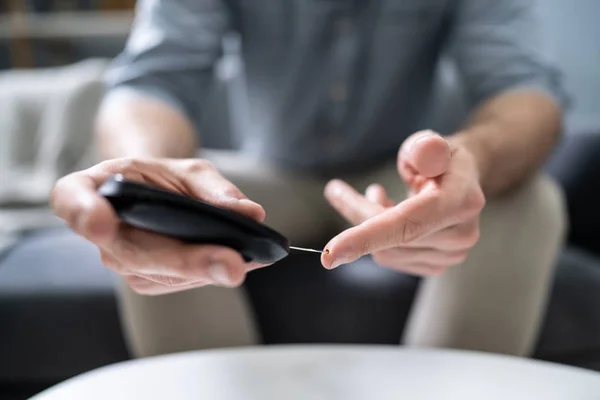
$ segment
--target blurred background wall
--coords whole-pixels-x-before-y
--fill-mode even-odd
[[[575,97],[575,106],[572,112],[572,118],[576,118],[582,122],[591,119],[598,122],[600,106],[600,25],[598,24],[600,16],[600,0],[537,0],[543,29],[542,34],[548,44],[550,54],[557,64],[565,73],[565,84],[567,88]]]

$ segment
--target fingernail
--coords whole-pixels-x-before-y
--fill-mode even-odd
[[[214,262],[209,267],[209,274],[212,280],[217,284],[224,286],[231,286],[232,284],[231,279],[227,271],[225,264],[218,262]]]
[[[253,205],[257,206],[261,206],[259,204],[249,199],[244,198],[242,199],[237,199],[240,203],[244,203]]]
[[[431,131],[427,131],[427,133],[424,133],[423,136],[418,137],[417,139],[413,141],[408,150],[409,152],[413,149],[415,148],[416,144],[425,139],[435,136],[435,135],[436,134]]]
[[[238,200],[240,204],[244,204],[247,206],[249,206],[260,209],[264,211],[264,208],[259,204],[251,200],[247,199],[242,199]]]

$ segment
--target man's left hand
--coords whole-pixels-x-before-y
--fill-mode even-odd
[[[407,199],[395,205],[389,198],[384,188],[378,184],[372,184],[363,196],[343,181],[333,180],[325,187],[325,196],[335,209],[354,225],[333,238],[328,244],[322,258],[323,265],[330,269],[356,260],[364,255],[371,254],[376,262],[383,266],[413,275],[426,276],[437,275],[445,271],[448,267],[462,263],[479,238],[479,217],[485,201],[479,181],[479,175],[474,157],[469,150],[461,145],[450,142],[430,130],[416,133],[407,139],[400,148],[397,165],[399,174],[409,190]]]

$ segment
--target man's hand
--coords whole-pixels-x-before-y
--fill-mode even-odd
[[[467,149],[458,145],[451,145],[440,136],[430,131],[423,131],[412,135],[401,147],[398,157],[398,169],[400,176],[409,188],[408,198],[396,205],[387,196],[385,189],[377,184],[370,185],[364,197],[342,181],[334,180],[326,186],[325,195],[329,202],[350,222],[355,226],[341,233],[329,242],[322,257],[322,264],[327,268],[334,268],[371,253],[378,264],[410,274],[425,276],[441,274],[446,268],[464,262],[470,248],[477,242],[479,234],[479,216],[485,202],[479,181],[479,176],[474,158]]]
[[[164,189],[181,193],[240,213],[259,221],[264,221],[265,213],[261,206],[247,199],[241,191],[226,179],[207,161],[194,159],[117,159],[101,163],[89,169],[69,175],[58,181],[52,193],[51,204],[55,213],[64,220],[78,233],[98,246],[104,264],[124,277],[125,281],[138,293],[152,295],[174,292],[207,285],[217,285],[231,287],[241,285],[247,272],[262,266],[252,263],[245,263],[240,255],[232,249],[219,246],[204,246],[184,244],[176,240],[133,228],[120,223],[109,203],[95,191],[113,174],[121,173],[128,179],[155,185]]]

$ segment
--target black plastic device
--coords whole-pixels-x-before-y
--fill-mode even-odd
[[[238,251],[247,262],[252,261],[264,264],[270,264],[286,257],[290,251],[288,239],[267,226],[240,214],[176,193],[168,191],[149,185],[127,180],[121,175],[115,175],[108,179],[98,190],[99,194],[105,197],[111,204],[122,221],[137,228],[168,236],[188,243],[201,244],[210,244],[226,246]]]

